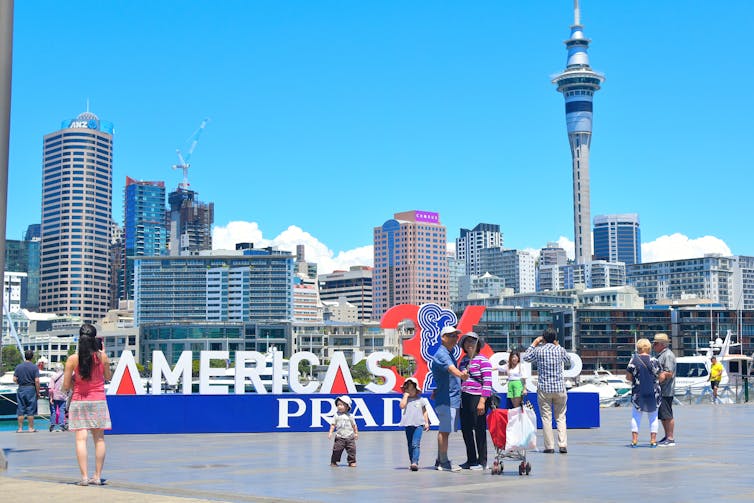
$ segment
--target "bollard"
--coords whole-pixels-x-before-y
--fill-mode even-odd
[[[744,396],[744,403],[748,403],[749,399],[749,391],[748,380],[748,376],[744,376],[743,378]]]

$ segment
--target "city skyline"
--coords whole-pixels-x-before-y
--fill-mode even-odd
[[[462,228],[485,222],[500,224],[507,248],[538,249],[565,236],[572,242],[569,146],[563,130],[562,98],[549,82],[564,66],[563,42],[573,19],[572,1],[505,6],[486,1],[473,6],[440,2],[431,9],[401,4],[345,6],[328,2],[307,6],[183,3],[179,8],[135,2],[128,12],[121,7],[81,1],[74,10],[52,2],[16,6],[8,225],[7,237],[18,239],[40,206],[41,186],[40,140],[66,118],[83,112],[89,97],[92,112],[115,124],[113,174],[114,200],[120,201],[126,176],[142,180],[163,180],[170,191],[182,180],[174,149],[186,150],[188,139],[204,117],[212,118],[193,155],[188,179],[203,201],[215,202],[217,236],[229,235],[228,222],[246,221],[235,240],[271,240],[289,251],[303,241],[312,262],[343,253],[359,264],[371,255],[371,229],[392,213],[417,209],[441,213],[451,242]],[[730,2],[723,11],[685,4],[683,9],[641,1],[616,5],[581,1],[581,18],[591,42],[589,53],[593,68],[608,75],[609,85],[599,93],[594,120],[597,134],[591,151],[592,214],[639,213],[645,244],[691,238],[703,250],[754,255],[754,238],[742,231],[743,215],[752,209],[744,190],[752,153],[744,147],[753,106],[746,90],[746,22],[754,13],[748,2]],[[78,25],[104,34],[79,69],[48,48],[75,33]],[[721,94],[717,75],[733,73]],[[123,214],[116,204],[112,217],[122,226]]]

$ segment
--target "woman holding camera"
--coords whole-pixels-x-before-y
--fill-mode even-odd
[[[111,378],[110,363],[97,338],[96,328],[90,324],[85,324],[80,328],[77,354],[71,355],[66,362],[64,377],[64,390],[73,390],[69,412],[69,429],[75,431],[76,455],[81,473],[81,479],[76,485],[102,485],[101,473],[104,463],[106,450],[104,436],[104,431],[112,428],[104,388],[105,381]],[[95,470],[92,478],[88,478],[87,459],[87,431],[91,432],[95,447]]]

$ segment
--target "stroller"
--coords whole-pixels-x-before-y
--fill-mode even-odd
[[[527,401],[519,407],[511,409],[493,408],[488,415],[487,424],[495,449],[495,458],[491,470],[491,474],[503,474],[503,460],[506,458],[520,461],[518,468],[519,475],[529,475],[531,471],[531,466],[526,457],[526,450],[536,449],[536,417],[532,405]]]

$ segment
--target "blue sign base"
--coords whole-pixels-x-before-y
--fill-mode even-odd
[[[161,395],[111,395],[107,397],[113,428],[108,434],[230,433],[292,432],[325,431],[330,427],[326,417],[334,412],[334,400],[337,395],[317,394],[304,395],[295,394],[194,395],[165,394]],[[350,395],[353,401],[353,412],[360,431],[398,430],[401,413],[399,406],[401,396],[396,393],[386,394],[359,393]],[[590,428],[599,427],[599,401],[597,393],[569,393],[567,416],[568,428]],[[537,412],[539,428],[541,424],[534,394],[531,400]],[[501,394],[501,403],[505,405],[505,395]]]

